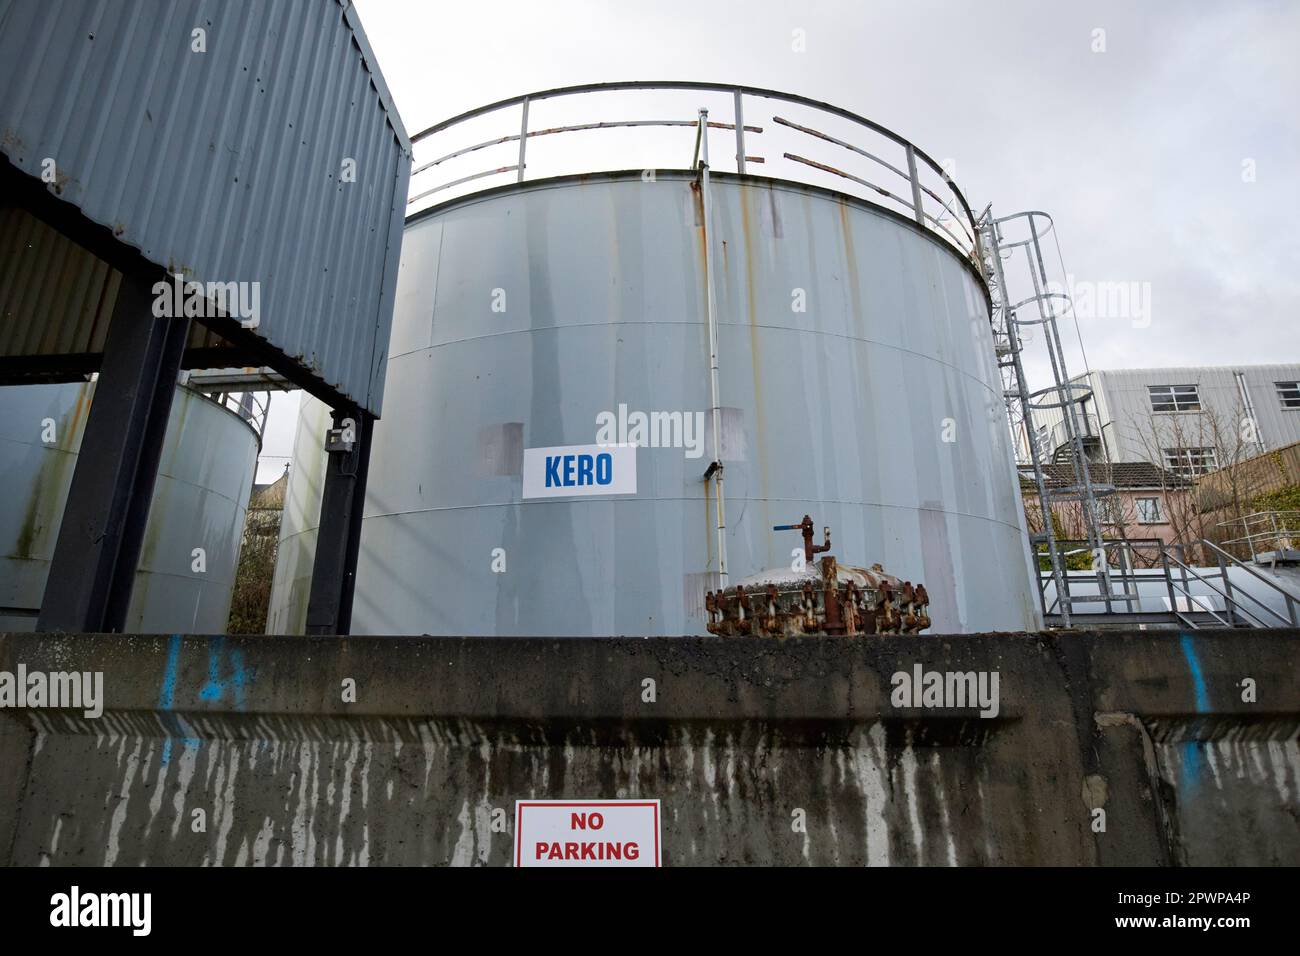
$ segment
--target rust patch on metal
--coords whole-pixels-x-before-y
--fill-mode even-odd
[[[856,328],[860,321],[862,334],[866,334],[866,322],[861,300],[861,285],[858,272],[858,264],[852,230],[849,204],[841,200],[838,206],[844,245],[847,274],[845,278],[852,310],[852,326]]]
[[[773,530],[801,530],[807,567],[801,571],[780,569],[755,576],[725,591],[709,591],[704,598],[709,633],[725,636],[751,635],[762,636],[897,634],[917,634],[931,626],[926,587],[896,578],[876,563],[869,569],[841,565],[828,553],[813,565],[813,555],[830,550],[830,528],[824,529],[824,544],[813,545],[814,524],[807,514],[799,524],[778,526]]]
[[[779,239],[783,238],[783,229],[778,207],[776,201],[776,191],[770,184],[766,191],[767,202],[772,231],[772,238]]]

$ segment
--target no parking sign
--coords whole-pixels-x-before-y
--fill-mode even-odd
[[[516,801],[515,867],[656,867],[661,865],[660,842],[660,804],[657,800],[569,801]]]

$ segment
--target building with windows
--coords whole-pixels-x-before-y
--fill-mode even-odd
[[[1082,405],[1084,413],[1076,416],[1088,457],[1095,462],[1147,462],[1189,479],[1278,448],[1300,441],[1300,364],[1225,367],[1095,370],[1073,379],[1090,386],[1092,394]],[[1061,460],[1068,446],[1061,410],[1034,411],[1033,432],[1045,461]]]
[[[1129,541],[1136,547],[1135,561],[1158,558],[1158,550],[1153,547],[1143,548],[1143,544],[1189,544],[1199,540],[1202,530],[1191,491],[1194,483],[1175,472],[1144,461],[1112,464],[1098,463],[1090,469],[1093,481],[1116,488],[1115,494],[1103,497],[1098,501],[1105,539]],[[1086,536],[1083,513],[1077,501],[1064,500],[1053,503],[1055,533],[1067,547],[1073,542],[1081,543]],[[1043,527],[1042,511],[1032,477],[1032,468],[1021,465],[1020,469],[1022,494],[1028,527],[1036,531]],[[1049,488],[1066,488],[1074,483],[1073,466],[1061,463],[1044,465],[1044,476]]]

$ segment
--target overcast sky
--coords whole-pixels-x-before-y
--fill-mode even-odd
[[[1149,298],[1149,315],[1080,318],[1080,330],[1091,368],[1300,362],[1300,247],[1293,224],[1300,207],[1300,2],[1189,2],[1185,0],[1067,3],[1024,0],[917,2],[570,2],[468,3],[356,0],[356,6],[405,125],[411,133],[472,107],[526,92],[570,84],[624,80],[690,79],[773,88],[837,104],[889,127],[953,167],[953,177],[977,212],[990,202],[999,216],[1033,207],[1054,216],[1066,267],[1077,283],[1129,282]],[[268,456],[289,454],[295,400],[276,401],[265,447]],[[278,470],[280,459],[267,459],[258,480]]]

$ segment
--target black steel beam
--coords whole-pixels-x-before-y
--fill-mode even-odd
[[[347,428],[347,420],[352,419],[352,440],[350,449],[329,451],[306,622],[306,634],[349,634],[374,417],[353,408],[333,411],[334,428],[341,432]]]
[[[36,626],[40,631],[108,632],[123,631],[183,352],[190,328],[189,318],[160,318],[153,315],[153,284],[162,274],[135,273],[124,276],[107,335],[101,372],[95,388]]]
[[[0,386],[84,381],[89,374],[100,371],[103,356],[99,353],[63,353],[49,356],[0,356]],[[203,370],[215,368],[242,368],[268,365],[266,353],[215,347],[186,347],[182,361],[182,369]]]

